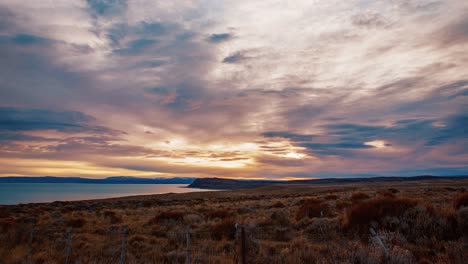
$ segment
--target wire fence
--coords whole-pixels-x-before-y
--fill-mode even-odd
[[[38,262],[53,263],[153,263],[217,263],[216,259],[222,259],[222,263],[247,263],[249,255],[258,250],[257,240],[278,240],[279,237],[287,235],[289,229],[274,227],[249,227],[236,224],[223,230],[197,230],[188,226],[179,228],[175,231],[150,231],[146,232],[130,229],[126,225],[110,226],[105,230],[83,230],[79,228],[43,229],[39,230],[32,226],[28,229],[13,230],[1,234],[3,243],[0,247],[6,250],[15,250],[19,247],[23,248],[23,255],[21,263],[34,263]],[[213,248],[213,240],[217,247]],[[7,263],[0,260],[0,264]]]

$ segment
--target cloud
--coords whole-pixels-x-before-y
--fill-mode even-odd
[[[232,34],[228,33],[222,33],[218,34],[211,34],[207,39],[209,42],[214,43],[218,43],[226,41],[232,39]]]
[[[244,59],[246,59],[245,58],[241,52],[237,52],[235,53],[230,55],[224,58],[222,62],[225,63],[236,63]]]
[[[146,48],[150,47],[156,43],[156,41],[152,39],[148,39],[142,38],[143,39],[138,39],[130,41],[125,48],[118,49],[114,50],[114,52],[119,54],[126,55],[132,55],[137,54],[143,52]]]
[[[93,15],[105,16],[106,15],[113,15],[117,13],[119,13],[124,9],[125,9],[127,5],[126,0],[86,0],[89,6],[90,10]]]
[[[351,23],[356,26],[359,27],[370,28],[368,29],[375,28],[383,28],[388,27],[391,25],[390,24],[384,17],[377,13],[372,13],[366,12],[368,13],[360,13],[352,16],[351,19]]]
[[[467,56],[463,49],[466,1],[421,1],[361,2],[299,1],[293,6],[281,2],[255,5],[248,1],[134,1],[83,1],[75,4],[13,1],[5,0],[0,2],[0,106],[3,112],[0,118],[1,157],[39,159],[45,163],[66,160],[99,165],[102,173],[117,168],[129,169],[130,174],[142,169],[155,172],[242,177],[283,177],[297,175],[374,175],[400,168],[402,172],[413,169],[463,167],[467,158],[465,129]]]
[[[314,135],[308,135],[298,134],[287,132],[282,132],[273,131],[269,132],[266,132],[262,133],[263,138],[264,137],[271,138],[276,138],[274,137],[289,139],[296,142],[301,141],[311,141],[314,137]]]
[[[9,107],[0,107],[0,131],[17,131],[52,130],[71,133],[76,132],[114,133],[116,132],[104,127],[91,125],[89,124],[96,119],[80,112],[72,111],[57,111],[45,109],[19,108]]]
[[[468,19],[466,16],[462,16],[462,17],[455,20],[451,23],[442,27],[441,29],[437,31],[435,35],[439,39],[439,44],[443,47],[449,47],[455,45],[465,45],[468,41]]]

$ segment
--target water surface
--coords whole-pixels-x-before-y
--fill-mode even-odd
[[[185,188],[187,184],[92,184],[70,183],[0,183],[0,204],[38,203],[41,202],[66,201],[96,199],[120,197],[136,195],[158,194],[169,193],[180,193],[200,191],[207,191],[202,189]]]

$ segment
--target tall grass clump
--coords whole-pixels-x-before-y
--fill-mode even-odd
[[[352,194],[350,198],[353,202],[361,201],[362,200],[368,199],[371,197],[367,194],[362,192],[356,192],[352,193]]]
[[[328,206],[324,203],[317,199],[308,199],[303,201],[296,214],[296,220],[299,220],[305,217],[312,218],[317,217],[321,217],[323,213],[323,215],[328,214],[329,210]]]
[[[457,210],[463,207],[468,207],[468,192],[464,192],[458,196],[454,199],[453,207]]]
[[[378,198],[369,199],[353,205],[347,212],[343,221],[343,227],[346,229],[350,229],[367,230],[372,221],[379,222],[385,217],[402,217],[407,210],[413,208],[417,205],[417,201],[406,197],[376,197]]]

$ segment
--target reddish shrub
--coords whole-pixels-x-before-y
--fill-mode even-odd
[[[378,193],[380,196],[389,197],[395,197],[395,194],[393,192],[382,190],[383,191],[379,191]]]
[[[235,239],[235,231],[236,233],[235,223],[234,219],[230,218],[227,218],[213,225],[212,230],[212,234],[214,239],[219,240],[221,240],[223,237],[229,239]]]
[[[68,226],[75,228],[80,228],[84,226],[86,222],[86,220],[82,218],[76,218],[72,219],[69,219],[67,222]]]
[[[339,198],[339,196],[337,195],[331,194],[324,197],[326,200],[335,200]]]
[[[388,188],[388,191],[394,194],[397,193],[401,192],[397,189],[395,188]]]
[[[0,218],[7,218],[11,215],[10,214],[9,210],[6,210],[8,209],[1,206],[0,207]]]
[[[184,213],[176,211],[165,211],[161,212],[157,215],[149,220],[148,224],[155,224],[163,221],[167,221],[171,220],[176,221],[182,221],[184,216]]]
[[[15,222],[13,219],[4,219],[0,220],[0,231],[5,232],[5,231],[10,229],[14,227],[16,223]]]
[[[468,192],[464,192],[454,199],[454,201],[453,205],[456,210],[460,209],[462,207],[468,207]]]
[[[323,214],[324,214],[328,213],[329,209],[327,205],[316,199],[307,199],[309,200],[304,200],[302,204],[299,208],[296,214],[296,220],[299,220],[305,217],[311,218],[315,217],[319,217]]]
[[[336,209],[339,211],[341,211],[347,208],[351,207],[352,203],[348,201],[344,201],[338,200],[340,201],[336,201]]]
[[[228,210],[224,209],[219,209],[217,210],[208,212],[207,214],[208,218],[213,219],[217,218],[222,219],[226,218],[231,216],[231,214]]]
[[[121,217],[117,215],[114,211],[104,211],[103,214],[105,218],[109,219],[112,224],[114,224],[121,223],[122,221]]]
[[[354,202],[363,200],[368,199],[371,197],[367,194],[362,192],[356,192],[351,195],[351,200]]]
[[[363,201],[352,206],[347,212],[346,216],[344,220],[344,226],[346,229],[350,228],[365,229],[366,231],[372,221],[378,221],[386,216],[401,217],[405,212],[407,210],[416,206],[417,202],[413,199],[402,197],[379,197],[364,201]]]
[[[283,208],[286,206],[280,201],[278,201],[272,205],[271,208]]]
[[[468,207],[464,207],[459,210],[457,214],[457,219],[459,227],[465,243],[468,243]]]

